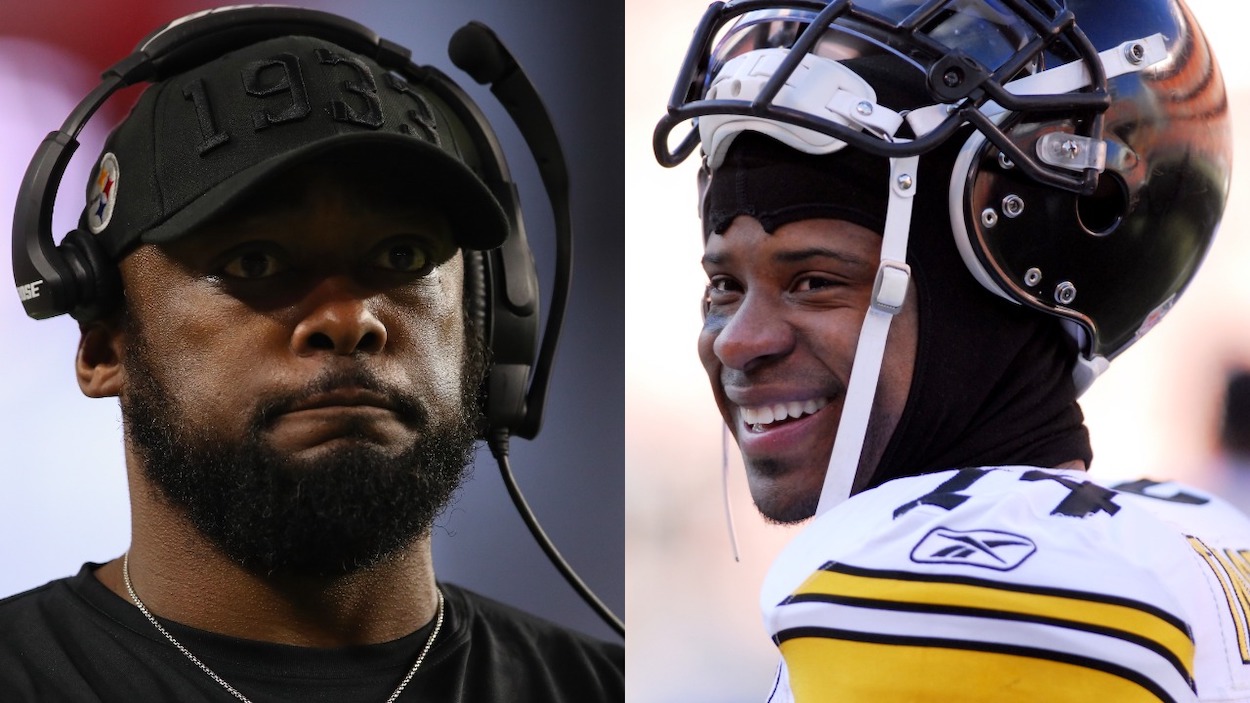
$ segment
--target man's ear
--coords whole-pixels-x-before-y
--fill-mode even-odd
[[[76,357],[76,374],[80,388],[87,397],[97,398],[118,396],[124,384],[124,372],[122,364],[124,333],[115,320],[104,322],[93,322],[81,326],[81,335]]]

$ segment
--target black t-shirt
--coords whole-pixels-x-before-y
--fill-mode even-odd
[[[76,575],[0,601],[0,701],[7,703],[176,702],[180,703],[236,701],[227,691],[176,649],[133,605],[106,588],[92,574],[97,565],[88,564]],[[619,702],[624,700],[624,652],[621,646],[602,643],[455,586],[440,583],[445,599],[444,625],[422,665],[398,701],[475,703],[496,701],[548,703]],[[255,703],[294,701],[301,703],[384,703],[411,667],[431,632],[432,624],[398,640],[381,644],[333,649],[319,649],[258,642],[223,636],[160,620],[170,633],[215,672]]]

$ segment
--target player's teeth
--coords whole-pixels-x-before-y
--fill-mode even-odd
[[[804,401],[797,401],[753,408],[741,407],[741,418],[744,424],[751,426],[754,431],[759,431],[766,425],[788,419],[794,419],[817,412],[828,404],[828,398],[817,398]]]
[[[752,425],[758,425],[767,424],[773,421],[773,415],[770,407],[752,408],[744,408],[742,410],[742,419],[745,424]]]

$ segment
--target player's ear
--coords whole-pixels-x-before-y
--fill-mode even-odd
[[[88,397],[97,398],[118,396],[123,385],[124,373],[122,365],[124,334],[123,328],[116,315],[105,321],[91,322],[80,326],[81,334],[75,361],[77,379],[81,390]]]

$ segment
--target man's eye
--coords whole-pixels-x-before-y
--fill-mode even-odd
[[[222,272],[228,276],[240,279],[257,279],[266,278],[282,272],[288,268],[287,264],[272,254],[264,251],[255,250],[242,253],[229,260],[222,268]]]
[[[738,282],[731,278],[724,276],[713,276],[707,285],[703,300],[706,314],[708,308],[732,305],[741,297],[742,289]]]
[[[807,275],[798,279],[795,284],[795,292],[805,292],[819,290],[838,286],[842,285],[842,282],[830,276],[820,275]]]
[[[378,267],[404,273],[424,275],[430,272],[433,268],[428,253],[418,244],[411,242],[399,242],[385,246],[376,253],[372,263]]]

